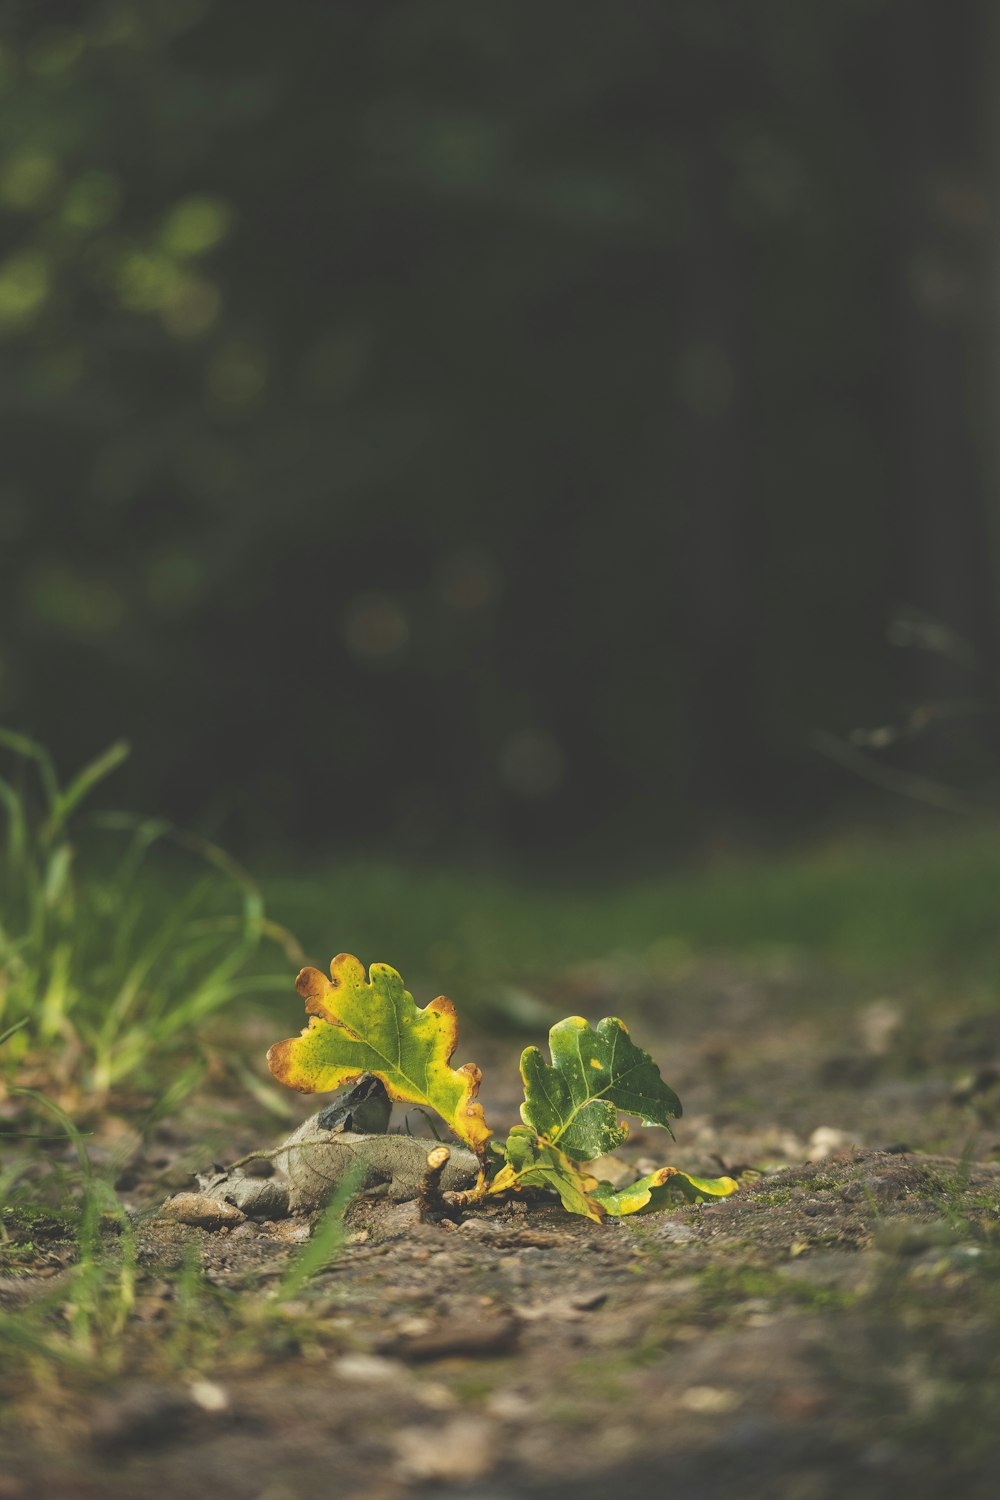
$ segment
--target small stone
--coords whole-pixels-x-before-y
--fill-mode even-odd
[[[597,1309],[607,1301],[608,1292],[601,1290],[586,1292],[560,1297],[549,1296],[538,1302],[519,1306],[518,1311],[519,1317],[529,1322],[550,1319],[561,1321],[577,1321],[583,1319],[587,1312]]]
[[[218,1414],[228,1410],[230,1403],[228,1394],[224,1388],[216,1382],[206,1379],[200,1379],[189,1385],[189,1392],[192,1402],[202,1411],[213,1414]]]
[[[421,1380],[417,1392],[420,1403],[436,1411],[451,1411],[458,1405],[458,1399],[452,1390],[441,1381],[433,1381]]]
[[[230,1231],[233,1238],[252,1239],[259,1237],[262,1231],[262,1226],[257,1222],[249,1218],[246,1222],[238,1225]]]
[[[500,1420],[515,1423],[522,1423],[535,1414],[536,1408],[535,1402],[529,1397],[514,1390],[500,1389],[490,1394],[487,1398],[485,1404],[490,1415]]]
[[[881,999],[870,1003],[862,1012],[859,1018],[859,1029],[864,1046],[873,1056],[884,1057],[890,1054],[897,1042],[903,1026],[904,1017],[901,1007],[891,1000]]]
[[[412,1316],[401,1319],[397,1325],[397,1332],[401,1335],[407,1337],[419,1337],[429,1332],[434,1327],[432,1318],[422,1316]]]
[[[401,1479],[413,1481],[474,1481],[486,1475],[493,1466],[495,1455],[495,1438],[493,1426],[482,1419],[473,1417],[458,1417],[443,1424],[404,1428],[395,1434],[395,1444],[398,1454],[397,1471]]]
[[[491,1356],[508,1351],[517,1340],[519,1329],[518,1320],[508,1315],[470,1321],[451,1320],[416,1334],[393,1339],[383,1346],[380,1352],[391,1353],[408,1362],[420,1362],[455,1356]]]
[[[702,1385],[688,1387],[680,1396],[680,1403],[686,1410],[703,1415],[724,1415],[736,1410],[742,1403],[743,1398],[740,1393],[731,1389]]]
[[[389,1239],[410,1235],[423,1225],[418,1204],[415,1200],[389,1204],[381,1214],[378,1221],[379,1239]]]
[[[584,1312],[573,1306],[570,1299],[549,1296],[535,1303],[526,1303],[519,1305],[518,1316],[525,1322],[530,1322],[550,1320],[576,1322],[584,1318]]]
[[[311,1226],[309,1222],[300,1220],[286,1220],[274,1223],[268,1227],[268,1232],[271,1238],[284,1242],[294,1244],[303,1242],[309,1239],[311,1234]]]
[[[161,1210],[161,1216],[175,1219],[182,1223],[208,1230],[217,1230],[244,1222],[246,1215],[236,1206],[201,1193],[179,1193],[166,1201]]]
[[[569,1299],[570,1305],[580,1311],[591,1311],[600,1307],[607,1301],[608,1295],[607,1291],[602,1289],[593,1289],[572,1294]]]
[[[384,1357],[359,1352],[341,1356],[333,1360],[331,1367],[335,1375],[350,1383],[358,1382],[375,1383],[390,1380],[405,1372],[404,1367],[398,1362]]]
[[[812,1131],[808,1145],[810,1159],[815,1160],[824,1159],[840,1151],[853,1142],[851,1137],[844,1131],[833,1127],[821,1126]]]

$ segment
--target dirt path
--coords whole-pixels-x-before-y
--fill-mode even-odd
[[[363,1198],[350,1211],[350,1240],[332,1265],[277,1311],[270,1295],[311,1225],[296,1219],[212,1233],[151,1218],[141,1220],[139,1286],[122,1373],[96,1382],[65,1370],[10,1398],[0,1500],[211,1496],[223,1500],[301,1500],[318,1495],[395,1498],[428,1492],[488,1500],[517,1495],[604,1497],[621,1485],[652,1484],[683,1496],[772,1497],[994,1495],[1000,1447],[994,1418],[1000,1396],[1000,1077],[997,1017],[972,1013],[921,1020],[907,1003],[865,999],[854,1008],[796,1000],[793,984],[718,968],[669,983],[644,979],[612,1006],[600,971],[566,977],[558,986],[560,1011],[623,1012],[686,1102],[676,1147],[651,1130],[632,1137],[634,1160],[657,1154],[692,1172],[753,1167],[733,1200],[595,1226],[545,1205],[519,1203],[454,1224],[421,1224],[414,1207]],[[499,1081],[485,1096],[497,1125],[514,1114],[514,1089]],[[490,1076],[505,1081],[515,1048],[491,1045]],[[139,1162],[129,1191],[137,1204],[153,1194],[151,1172]],[[33,1278],[8,1274],[0,1291],[11,1306]]]

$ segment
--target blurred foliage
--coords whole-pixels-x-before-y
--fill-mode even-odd
[[[934,22],[933,7],[884,0],[634,3],[317,5],[228,7],[215,0],[96,0],[73,7],[9,0],[0,10],[0,584],[0,712],[69,756],[88,756],[118,732],[137,743],[135,796],[248,841],[311,836],[327,845],[391,837],[416,849],[673,839],[749,820],[822,816],[844,783],[807,750],[808,729],[881,719],[901,691],[898,664],[882,635],[893,602],[938,603],[911,567],[912,497],[894,455],[912,411],[895,412],[893,330],[914,311],[902,263],[921,249],[925,301],[971,298],[986,209],[973,171],[968,76],[984,10]],[[920,29],[947,77],[956,141],[908,139],[902,75]],[[941,269],[934,239],[908,242],[900,211],[936,187],[936,217],[958,249]]]
[[[910,1007],[925,999],[932,1011],[957,990],[994,1011],[1000,970],[996,893],[1000,879],[1000,843],[993,823],[973,836],[841,841],[792,855],[718,860],[667,878],[608,879],[587,887],[373,862],[307,868],[266,879],[267,906],[279,920],[292,921],[311,961],[348,942],[366,959],[382,952],[413,978],[419,1000],[441,992],[519,1027],[539,1027],[555,1018],[539,999],[551,974],[590,974],[596,1005],[625,1006],[632,990],[647,991],[651,972],[684,998],[704,963],[720,959],[786,984],[790,1004],[801,1010],[846,1005],[848,995],[905,991]],[[282,1012],[291,1026],[300,1012],[290,988]]]
[[[128,745],[119,741],[63,785],[45,747],[0,728],[3,773],[0,777],[0,1041],[6,1042],[0,1073],[0,1099],[10,1081],[39,1076],[69,1108],[99,1108],[121,1094],[140,1101],[156,1091],[155,1111],[176,1107],[203,1077],[206,1067],[206,1024],[223,1006],[252,994],[283,992],[285,975],[262,972],[264,956],[276,945],[284,967],[301,958],[295,939],[266,916],[259,888],[238,863],[205,839],[176,830],[163,820],[106,814],[87,829],[79,808],[128,755]],[[187,858],[170,860],[171,845]]]

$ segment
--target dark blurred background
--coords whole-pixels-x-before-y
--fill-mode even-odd
[[[211,829],[240,847],[384,848],[433,855],[624,858],[821,830],[835,820],[879,817],[885,796],[827,752],[840,746],[878,771],[989,790],[997,775],[997,502],[1000,486],[1000,8],[990,1],[882,0],[558,0],[475,6],[461,0],[225,5],[219,0],[122,0],[74,5],[0,4],[0,721],[38,735],[70,766],[122,734],[134,742],[130,799]]]

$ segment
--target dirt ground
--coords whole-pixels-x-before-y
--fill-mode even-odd
[[[625,1485],[654,1484],[682,1496],[833,1500],[833,1496],[995,1496],[1000,1469],[1000,1014],[978,1009],[935,1010],[908,996],[802,994],[803,976],[716,965],[667,977],[596,967],[564,976],[546,990],[557,1014],[623,1014],[686,1104],[676,1137],[636,1128],[626,1154],[635,1164],[669,1161],[691,1172],[742,1174],[739,1194],[722,1202],[594,1225],[547,1203],[519,1201],[451,1223],[421,1223],[415,1205],[362,1197],[350,1208],[348,1241],[334,1262],[279,1307],[272,1292],[312,1228],[304,1217],[208,1232],[155,1217],[165,1193],[186,1185],[208,1127],[231,1142],[230,1159],[285,1132],[245,1102],[201,1100],[135,1150],[118,1188],[136,1214],[140,1270],[121,1371],[98,1379],[65,1368],[7,1395],[0,1500],[213,1496],[220,1500],[301,1500],[317,1496],[602,1497]],[[36,1220],[33,1257],[18,1263],[16,1230],[7,1245],[0,1299],[9,1308],[57,1289],[70,1250]],[[488,1073],[483,1098],[495,1129],[516,1119],[518,1047],[536,1035],[464,1045]]]

